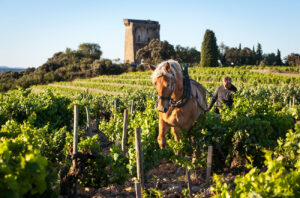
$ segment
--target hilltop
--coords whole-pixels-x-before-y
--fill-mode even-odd
[[[0,74],[0,92],[11,90],[19,86],[25,88],[27,88],[33,85],[42,84],[47,84],[56,81],[68,81],[72,80],[76,78],[82,78],[93,77],[97,76],[101,74],[119,74],[127,70],[131,66],[124,64],[114,64],[111,60],[105,59],[101,59],[102,52],[98,44],[86,43],[80,44],[77,50],[72,50],[68,48],[63,52],[59,52],[55,53],[52,57],[48,59],[46,63],[37,68],[28,68],[24,70],[20,71],[8,71]]]

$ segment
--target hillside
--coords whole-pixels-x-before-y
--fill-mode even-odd
[[[43,84],[50,83],[56,81],[68,81],[72,80],[76,78],[85,78],[97,76],[103,74],[119,74],[130,69],[131,67],[130,65],[122,64],[115,64],[110,60],[104,59],[100,59],[102,53],[98,44],[84,43],[78,46],[80,47],[76,50],[72,50],[67,48],[65,52],[60,52],[56,53],[44,64],[37,68],[28,68],[22,71],[18,72],[10,71],[0,74],[0,92],[4,92],[9,90],[14,89],[19,86],[23,88],[27,88],[32,85]]]

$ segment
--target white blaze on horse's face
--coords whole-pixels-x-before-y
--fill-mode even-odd
[[[171,80],[169,77],[165,76],[161,76],[157,78],[154,84],[156,88],[158,96],[160,96],[157,103],[157,107],[158,111],[165,113],[169,109],[170,99],[171,99],[170,97],[172,93],[172,89]]]
[[[170,98],[173,91],[172,88],[172,80],[169,76],[165,75],[161,75],[161,76],[156,77],[153,81],[155,87],[158,95],[157,107],[158,111],[165,113],[169,109],[170,101],[171,98]],[[170,66],[167,62],[164,68],[165,72],[170,72]],[[150,65],[150,69],[154,72],[156,68],[157,67],[151,66]]]

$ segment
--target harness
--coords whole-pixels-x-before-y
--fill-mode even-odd
[[[158,100],[161,99],[169,100],[169,104],[172,108],[173,109],[176,107],[180,108],[181,107],[182,107],[188,102],[191,97],[191,86],[190,79],[188,73],[188,67],[186,64],[182,72],[183,74],[183,89],[184,89],[182,98],[179,100],[178,101],[174,101],[171,97],[172,93],[174,92],[175,88],[176,81],[172,83],[171,91],[169,95],[170,96],[162,96],[158,95],[158,98],[156,102],[156,106],[157,108]],[[174,74],[172,74],[173,78],[171,79],[175,79]]]
[[[182,73],[183,73],[183,89],[184,89],[182,98],[178,101],[177,102],[175,101],[171,98],[170,103],[171,107],[178,107],[178,108],[182,107],[188,102],[191,97],[191,86],[190,79],[188,73],[188,67],[189,66],[185,65],[184,69]]]

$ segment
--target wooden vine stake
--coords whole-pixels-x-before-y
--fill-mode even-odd
[[[190,172],[187,166],[185,167],[186,169],[186,178],[189,192],[189,196],[192,197],[192,189],[191,185]]]
[[[135,134],[136,150],[136,155],[137,171],[137,176],[138,182],[140,182],[142,188],[144,188],[144,184],[143,169],[143,156],[142,152],[141,135],[141,129],[139,128],[135,128]]]
[[[91,123],[90,114],[89,107],[87,106],[85,106],[87,119],[87,127],[86,125],[87,131],[87,135],[91,137],[92,135],[92,130]]]
[[[295,96],[293,96],[293,106],[295,106]]]
[[[76,103],[74,106],[74,127],[73,131],[74,129],[73,140],[73,157],[76,153],[77,155],[78,147],[77,148],[78,141],[78,116],[79,118],[78,110],[78,106]],[[76,160],[74,157],[72,163],[74,174],[76,174]],[[73,194],[74,192],[74,197],[77,197],[77,179],[74,185],[74,189]]]
[[[131,114],[133,114],[134,106],[134,100],[132,100],[131,107]]]
[[[140,182],[135,182],[135,188],[136,194],[136,198],[141,198],[142,197],[141,194],[141,187]]]
[[[123,127],[122,143],[122,147],[121,145],[123,155],[125,156],[126,154],[126,150],[127,138],[127,134],[128,118],[128,111],[126,108],[124,111]]]
[[[118,107],[118,101],[116,100],[114,100],[114,107],[116,111]]]
[[[131,107],[131,111],[130,111],[132,119],[134,118],[133,112],[134,110],[134,100],[132,100]]]
[[[113,101],[114,110],[115,109],[117,112],[118,104],[118,103],[116,99]],[[116,116],[114,113],[113,118],[115,121]]]
[[[207,165],[206,179],[206,183],[209,183],[211,175],[212,161],[213,150],[213,146],[208,146],[208,150]]]

